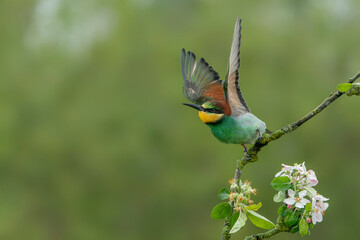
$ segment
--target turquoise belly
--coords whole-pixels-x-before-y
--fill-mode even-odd
[[[266,127],[265,123],[258,119],[257,117],[250,113],[247,113],[243,115],[236,118],[229,116],[224,116],[224,119],[220,123],[216,124],[208,124],[214,136],[219,140],[224,143],[243,144],[247,144],[254,143],[255,140],[265,132]]]

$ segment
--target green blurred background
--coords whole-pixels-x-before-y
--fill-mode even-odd
[[[196,112],[180,104],[186,101],[182,94],[182,79],[180,69],[180,48],[185,48],[206,59],[221,75],[225,74],[236,16],[240,16],[243,20],[240,79],[240,86],[251,110],[274,131],[301,117],[317,105],[336,88],[337,84],[344,82],[360,70],[360,2],[356,0],[219,1],[211,0],[87,0],[37,0],[19,1],[1,0],[0,8],[0,239],[74,239],[78,240],[113,239],[139,240],[146,239],[220,239],[223,221],[210,219],[210,211],[217,202],[217,193],[233,175],[236,161],[242,154],[242,146],[220,144],[198,118]],[[319,181],[317,190],[330,199],[330,206],[324,217],[324,222],[316,225],[308,239],[352,239],[358,231],[360,211],[357,204],[360,199],[358,173],[359,169],[360,113],[359,97],[342,97],[318,116],[293,133],[283,137],[262,150],[259,161],[246,167],[242,178],[251,180],[259,192],[255,200],[264,203],[260,213],[275,221],[278,205],[271,200],[275,192],[269,184],[282,163],[291,164],[305,161],[308,168],[316,171]],[[232,238],[243,239],[245,235],[263,231],[249,224]],[[279,234],[271,239],[301,239],[299,235]]]

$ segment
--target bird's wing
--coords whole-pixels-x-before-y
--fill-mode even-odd
[[[235,26],[234,32],[229,61],[228,69],[228,73],[224,82],[223,86],[225,93],[227,101],[231,108],[232,115],[237,116],[250,111],[243,97],[240,89],[238,85],[239,74],[238,69],[240,65],[240,51],[241,29],[241,20],[238,16]]]
[[[224,94],[222,88],[222,82],[219,78],[218,74],[202,57],[197,63],[195,54],[189,51],[187,53],[184,48],[181,51],[181,66],[182,74],[184,81],[184,86],[183,90],[185,97],[195,104],[202,104],[207,101],[212,100],[214,101],[225,102]]]

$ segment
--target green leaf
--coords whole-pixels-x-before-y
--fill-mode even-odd
[[[309,224],[308,225],[310,229],[313,229],[314,225],[312,222]]]
[[[283,217],[287,215],[288,211],[287,207],[285,206],[281,206],[278,210],[278,214]]]
[[[285,193],[283,191],[279,191],[273,198],[273,201],[276,202],[283,202],[285,199]]]
[[[250,205],[244,208],[247,210],[257,211],[262,205],[261,201],[260,203],[259,203],[256,205]]]
[[[297,225],[290,230],[291,233],[295,233],[299,231],[299,226]]]
[[[231,215],[228,221],[229,223],[230,228],[232,228],[239,217],[239,212],[234,212],[233,215]]]
[[[230,192],[230,190],[226,188],[224,188],[220,190],[218,194],[218,198],[221,200],[225,200],[228,199]]]
[[[306,235],[308,231],[308,224],[304,218],[303,217],[300,221],[299,226],[299,231],[301,235],[302,236]]]
[[[269,220],[263,216],[251,210],[247,210],[249,211],[246,211],[247,215],[252,223],[256,226],[265,229],[270,229],[275,227],[275,225]]]
[[[280,176],[282,177],[277,177],[272,180],[271,185],[275,190],[282,191],[288,190],[291,186],[291,182],[289,178],[290,177],[284,176]]]
[[[246,214],[241,211],[239,212],[239,216],[237,220],[234,225],[230,231],[230,234],[236,233],[238,231],[245,225],[247,218]]]
[[[216,219],[223,219],[229,216],[231,216],[230,215],[232,211],[232,207],[226,202],[218,204],[214,207],[211,213],[211,218]]]
[[[311,212],[312,208],[312,203],[307,203],[305,207],[305,215]]]
[[[310,187],[304,186],[304,188],[307,192],[309,197],[311,198],[315,196],[316,196],[317,192],[314,188]]]
[[[297,212],[293,212],[293,213],[288,214],[286,218],[285,219],[285,225],[289,227],[293,226],[294,225],[298,222],[298,216]]]
[[[341,92],[346,92],[348,90],[352,88],[352,84],[350,83],[342,83],[344,84],[339,84],[337,87],[337,89]]]

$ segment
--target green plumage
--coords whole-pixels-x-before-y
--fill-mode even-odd
[[[266,127],[265,123],[258,119],[257,117],[250,113],[246,113],[240,117],[224,116],[218,123],[206,124],[210,127],[213,134],[218,140],[224,143],[241,144],[253,144],[256,139],[260,136],[266,131]]]

